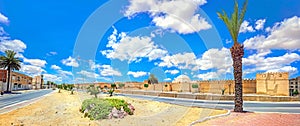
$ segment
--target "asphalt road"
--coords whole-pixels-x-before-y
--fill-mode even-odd
[[[39,90],[31,92],[23,93],[19,94],[15,94],[7,96],[4,96],[0,97],[0,109],[2,109],[8,106],[9,106],[19,103],[31,100],[35,98],[37,98],[47,94],[53,91],[54,90],[47,89],[49,90]],[[6,95],[8,94],[3,94]]]
[[[117,94],[117,95],[130,97],[135,98],[150,100],[168,103],[180,105],[189,106],[194,106],[206,108],[213,108],[222,109],[233,110],[234,106],[234,102],[232,101],[226,101],[206,100],[195,100],[191,99],[175,98],[162,97],[152,96],[139,95],[125,94]],[[248,101],[244,101],[244,109],[245,111],[256,112],[270,112],[289,113],[296,113],[300,114],[300,102],[264,102]]]

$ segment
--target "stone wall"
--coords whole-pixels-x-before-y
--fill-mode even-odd
[[[288,77],[289,79],[289,73],[287,72],[277,72],[273,73],[261,73],[256,75],[257,84],[256,82],[257,92],[259,94],[263,94],[276,95],[289,96],[289,82]]]
[[[170,89],[169,87],[169,91],[184,92],[192,92],[197,93],[199,92],[199,88],[196,88],[192,88],[192,86],[193,84],[197,84],[198,86],[199,87],[199,83],[171,83],[170,85],[169,83]]]
[[[220,94],[222,93],[222,89],[225,89],[225,94],[233,94],[234,92],[234,86],[235,88],[234,80],[215,80],[210,81],[199,81],[200,88],[200,92],[205,93],[209,93]],[[248,94],[255,94],[256,92],[256,80],[252,79],[248,79],[250,80],[243,80],[243,93]]]

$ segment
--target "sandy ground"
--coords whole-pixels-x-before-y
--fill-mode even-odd
[[[131,126],[135,125],[140,126],[140,125],[147,126],[156,126],[175,125],[179,126],[188,125],[192,122],[201,118],[213,115],[226,113],[226,110],[217,110],[207,109],[188,107],[181,106],[158,102],[136,99],[125,97],[114,96],[113,98],[119,98],[124,99],[135,107],[136,111],[135,110],[134,115],[128,116],[122,119],[108,119],[97,121],[92,121],[88,118],[84,118],[82,113],[79,112],[79,109],[83,100],[93,97],[85,93],[77,93],[76,91],[74,95],[70,95],[70,92],[66,91],[62,91],[61,93],[57,93],[58,89],[54,93],[39,100],[25,107],[0,115],[0,126],[9,126],[13,125],[18,126],[28,126],[26,125],[35,126],[89,126],[87,125],[96,126],[100,125],[103,126]],[[107,97],[103,95],[99,97]]]

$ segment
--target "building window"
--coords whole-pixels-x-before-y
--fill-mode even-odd
[[[290,84],[293,84],[293,82],[290,82]]]
[[[298,82],[295,82],[295,84],[298,84]]]
[[[290,88],[293,88],[293,86],[290,86]]]

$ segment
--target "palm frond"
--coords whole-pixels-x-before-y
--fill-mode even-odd
[[[237,0],[235,0],[234,11],[231,15],[231,17],[229,17],[223,9],[222,13],[224,14],[222,14],[218,12],[217,13],[218,17],[224,22],[227,27],[234,42],[235,43],[239,42],[238,41],[237,39],[239,34],[240,28],[241,25],[244,19],[245,14],[248,2],[248,0],[246,0],[243,6],[241,13],[239,15],[239,9]]]
[[[239,16],[239,25],[238,23],[239,29],[244,19],[245,14],[247,9],[248,1],[249,0],[246,0],[243,5],[243,7],[241,12]]]

